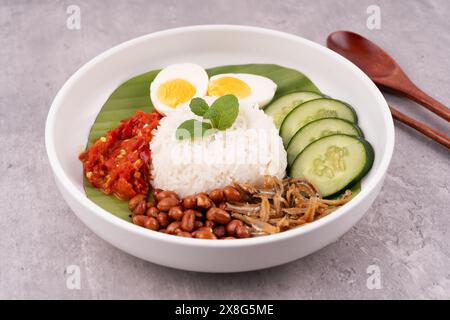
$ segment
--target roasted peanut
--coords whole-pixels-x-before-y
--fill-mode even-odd
[[[195,214],[193,210],[186,210],[184,214],[181,221],[181,229],[185,230],[183,231],[191,232],[194,230]]]
[[[169,224],[169,218],[167,213],[161,212],[157,214],[157,219],[159,223],[162,228],[166,228]]]
[[[179,205],[179,201],[178,198],[171,197],[167,197],[158,202],[157,207],[159,210],[164,211],[169,211],[171,208]]]
[[[196,200],[194,196],[189,196],[182,199],[182,205],[185,210],[194,208],[196,204]]]
[[[228,235],[232,236],[236,235],[236,228],[243,225],[243,222],[240,220],[234,219],[227,224],[226,229]]]
[[[158,202],[166,198],[167,198],[171,197],[176,199],[179,200],[178,196],[172,191],[162,191],[158,193],[157,192],[157,196],[156,194],[155,197]]]
[[[251,235],[248,227],[244,225],[240,226],[239,225],[236,229],[236,236],[239,238],[249,238]]]
[[[235,187],[231,186],[226,186],[223,190],[224,195],[226,200],[229,202],[237,202],[241,200],[241,196],[239,192]]]
[[[203,193],[200,193],[195,196],[196,203],[196,207],[199,208],[204,209],[208,209],[212,207],[212,202],[208,197],[207,195]]]
[[[224,210],[216,207],[217,208],[212,208],[208,210],[207,215],[206,214],[207,219],[219,224],[228,224],[226,223],[230,222],[231,218],[230,214]]]
[[[140,202],[145,201],[146,201],[146,196],[142,194],[139,194],[130,199],[128,203],[128,207],[130,211],[134,211],[133,210]]]
[[[152,217],[147,217],[149,218],[145,221],[145,225],[144,226],[149,229],[154,231],[158,231],[159,227],[159,223],[156,218]]]
[[[183,212],[185,213],[185,214],[189,212],[192,212],[198,220],[199,219],[203,219],[203,213],[197,210],[189,209]]]
[[[160,192],[164,191],[163,190],[158,188],[156,188],[152,190],[153,198],[157,199],[156,198]]]
[[[225,235],[226,231],[224,226],[222,225],[215,227],[213,231],[215,235],[219,238],[223,237]]]
[[[203,222],[198,220],[194,221],[194,229],[196,230],[202,227],[203,227]]]
[[[214,222],[210,220],[206,220],[204,224],[205,226],[210,228],[213,229],[215,228],[215,222]]]
[[[214,202],[217,204],[218,204],[224,201],[224,194],[222,189],[213,189],[209,194],[209,198]]]
[[[142,194],[140,194],[130,199],[128,203],[128,208],[132,211],[134,215],[142,215],[146,212],[147,206],[146,200],[146,196]]]
[[[148,207],[146,214],[147,216],[156,218],[159,212],[159,210],[155,207],[154,206],[149,208]]]
[[[143,201],[137,205],[133,211],[133,215],[144,215],[146,212],[147,207],[145,202]]]
[[[180,221],[176,221],[171,223],[167,226],[167,233],[174,234],[180,229],[181,223]]]
[[[207,230],[200,230],[200,229],[192,233],[193,237],[199,239],[217,239],[217,237],[211,232]]]
[[[143,215],[135,215],[137,216],[133,216],[132,221],[133,223],[142,227],[145,227],[145,224],[148,219],[148,217]]]
[[[193,232],[202,231],[207,231],[212,233],[213,231],[214,230],[210,227],[205,226],[201,227],[195,231]]]
[[[180,231],[182,232],[177,232],[177,234],[175,235],[183,237],[192,238],[192,237],[191,233],[184,231]]]
[[[170,209],[168,213],[169,218],[170,218],[176,221],[180,221],[182,218],[184,214],[182,209],[181,206],[177,206],[170,208]]]
[[[241,196],[238,190],[232,186],[228,186],[223,189],[213,189],[208,195],[202,192],[195,195],[186,197],[181,200],[174,192],[155,189],[153,191],[155,201],[147,201],[146,195],[138,195],[132,198],[128,203],[129,209],[133,212],[132,219],[134,224],[159,232],[185,237],[192,237],[202,239],[222,239],[226,240],[230,239],[251,237],[250,228],[241,221],[236,219],[232,220],[231,215],[225,210],[226,206],[226,201],[233,202],[241,201]],[[198,207],[198,211],[193,209]]]
[[[200,211],[196,210],[193,210],[197,219],[201,220],[204,219],[204,213]]]

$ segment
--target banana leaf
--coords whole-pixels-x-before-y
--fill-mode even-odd
[[[152,110],[153,106],[150,100],[150,94],[149,89],[151,83],[160,70],[154,70],[135,77],[127,81],[118,87],[110,96],[101,109],[90,131],[87,146],[89,146],[108,131],[114,128],[119,124],[121,120],[131,117],[137,109],[149,112]],[[309,91],[320,92],[311,80],[299,71],[272,64],[248,64],[244,65],[236,65],[215,67],[207,70],[209,76],[224,73],[247,73],[264,76],[273,80],[278,86],[275,96],[275,98],[294,91]],[[85,178],[84,183],[85,192],[88,198],[99,206],[111,213],[125,220],[130,221],[130,212],[127,206],[127,202],[105,194],[90,185]]]

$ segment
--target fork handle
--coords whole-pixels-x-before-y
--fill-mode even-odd
[[[402,113],[390,105],[390,110],[393,118],[409,126],[420,132],[433,140],[450,149],[450,137],[445,134],[438,131],[421,122],[414,119]]]

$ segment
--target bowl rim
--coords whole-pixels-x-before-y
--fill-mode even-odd
[[[197,25],[174,28],[155,32],[132,39],[117,45],[101,53],[89,61],[76,71],[64,84],[58,92],[53,101],[49,110],[45,126],[45,142],[48,159],[56,179],[76,201],[92,214],[121,229],[152,240],[193,247],[220,248],[247,247],[282,241],[315,231],[336,220],[351,213],[352,209],[359,205],[383,179],[391,160],[393,153],[395,137],[393,120],[387,103],[380,91],[364,72],[351,62],[333,51],[317,43],[299,36],[275,30],[253,26],[217,24]],[[229,241],[210,241],[203,239],[194,239],[174,236],[156,232],[150,232],[146,229],[135,225],[116,216],[98,206],[76,187],[64,171],[57,156],[54,144],[53,134],[57,112],[65,95],[84,73],[106,58],[136,44],[156,38],[199,31],[216,31],[249,32],[275,36],[289,40],[299,42],[316,50],[322,51],[333,57],[336,61],[345,65],[353,72],[357,74],[368,88],[372,90],[376,96],[377,101],[381,106],[382,117],[387,129],[385,145],[386,151],[382,156],[379,166],[358,194],[348,203],[331,214],[304,226],[276,234],[259,237]]]

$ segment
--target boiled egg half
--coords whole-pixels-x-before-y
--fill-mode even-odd
[[[174,110],[179,106],[189,101],[195,97],[202,97],[206,95],[208,86],[208,76],[206,72],[201,66],[190,63],[184,63],[182,64],[175,64],[168,66],[159,72],[153,81],[150,86],[150,97],[154,106],[159,113],[166,115]]]
[[[219,74],[211,77],[208,86],[208,96],[219,97],[228,94],[232,94],[236,96],[241,104],[253,106],[257,104],[261,107],[263,107],[269,103],[273,98],[277,88],[277,85],[270,79],[266,77],[257,75],[242,73],[230,73],[226,74]]]

